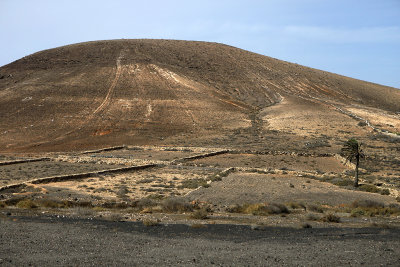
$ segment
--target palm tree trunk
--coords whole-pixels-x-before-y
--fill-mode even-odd
[[[359,181],[358,177],[359,161],[359,155],[356,155],[356,161],[355,172],[355,176],[354,187],[358,187],[359,183],[358,185],[358,179]]]

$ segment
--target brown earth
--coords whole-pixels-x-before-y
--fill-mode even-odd
[[[160,200],[178,196],[211,206],[216,218],[229,217],[229,223],[235,220],[225,214],[227,206],[235,204],[278,202],[283,203],[294,202],[330,206],[329,212],[338,212],[340,204],[349,206],[354,200],[371,200],[388,205],[395,205],[400,186],[400,90],[353,79],[256,54],[222,44],[165,40],[115,40],[76,44],[43,51],[23,58],[0,68],[0,161],[6,161],[30,157],[50,157],[48,162],[24,163],[0,166],[0,187],[37,178],[109,169],[118,166],[134,166],[151,163],[158,166],[145,170],[97,175],[81,179],[41,184],[26,184],[1,191],[0,198],[10,204],[5,209],[14,210],[16,202],[24,198],[80,202],[90,201],[96,205],[118,202],[130,203],[143,199]],[[361,162],[360,181],[379,191],[375,193],[360,192],[347,184],[352,178],[351,167],[332,155],[339,152],[344,141],[354,136],[363,143],[367,158]],[[275,215],[275,225],[293,221],[297,226],[305,215],[295,208],[288,218]],[[177,161],[181,158],[229,148],[229,153],[205,158]],[[101,152],[79,153],[85,150],[124,145],[124,149]],[[347,221],[362,225],[363,217]],[[386,218],[400,224],[397,214]],[[165,217],[158,209],[154,216]],[[253,215],[247,214],[245,220],[252,221]],[[228,168],[234,168],[233,173],[223,173]],[[266,219],[262,216],[256,219],[257,223]]]
[[[137,145],[171,144],[176,145],[221,146],[280,150],[284,147],[289,150],[299,150],[313,138],[331,138],[332,151],[336,149],[334,142],[351,136],[368,137],[372,130],[357,125],[358,121],[339,111],[336,107],[352,110],[374,122],[390,117],[390,123],[381,126],[393,132],[400,131],[398,123],[400,106],[400,90],[357,80],[279,60],[220,44],[214,43],[161,40],[113,40],[75,44],[39,52],[16,61],[0,68],[0,144],[0,152],[30,152],[79,150],[124,144]],[[378,111],[381,115],[376,119],[370,116]],[[283,147],[280,140],[289,140]]]

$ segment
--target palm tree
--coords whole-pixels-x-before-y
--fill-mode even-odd
[[[346,158],[346,162],[348,161],[352,162],[355,158],[355,176],[354,187],[358,187],[358,174],[359,162],[360,158],[364,158],[365,156],[361,147],[363,145],[356,140],[357,139],[352,138],[345,142],[345,143],[341,150],[343,154],[344,154]]]

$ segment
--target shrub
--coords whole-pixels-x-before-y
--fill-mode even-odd
[[[345,179],[341,180],[338,180],[334,182],[335,185],[340,186],[352,186],[354,185],[354,181],[353,181],[349,179]]]
[[[33,209],[39,207],[34,203],[35,202],[29,199],[24,199],[26,200],[22,200],[18,202],[16,206],[19,208],[24,209]]]
[[[209,187],[209,185],[205,179],[201,178],[196,178],[198,179],[191,179],[183,180],[180,186],[177,187],[180,188],[184,188],[195,189],[201,186],[205,187]]]
[[[368,192],[373,193],[379,193],[380,191],[380,189],[374,185],[366,184],[362,184],[364,185],[358,186],[359,190]]]
[[[286,205],[290,207],[292,209],[299,209],[301,208],[305,210],[306,209],[306,205],[305,207],[304,203],[301,203],[293,201],[286,204]]]
[[[196,219],[202,219],[200,220],[207,219],[208,217],[208,213],[206,209],[202,208],[203,209],[196,210],[196,211],[192,213],[191,218]]]
[[[400,205],[394,204],[390,204],[390,205],[386,207],[383,203],[375,201],[369,200],[364,200],[362,201],[355,201],[352,205],[354,209],[351,212],[351,216],[355,217],[360,216],[369,216],[371,217],[379,215],[385,215],[400,214]]]
[[[352,203],[352,207],[357,208],[359,207],[364,208],[382,208],[384,207],[384,203],[378,201],[365,199],[366,200],[359,200],[355,201]]]
[[[144,226],[150,227],[151,226],[158,226],[159,224],[160,223],[156,220],[150,219],[144,219],[142,222]]]
[[[340,217],[334,214],[330,213],[331,214],[328,214],[322,217],[321,220],[325,222],[330,222],[339,223],[340,221]]]
[[[0,208],[5,208],[6,207],[6,203],[4,202],[0,202]]]
[[[249,205],[244,209],[244,213],[247,213],[255,215],[262,215],[281,214],[288,214],[290,213],[288,209],[285,205],[276,203],[272,203],[268,204],[253,204]]]
[[[243,212],[243,207],[237,204],[233,205],[231,205],[225,209],[227,212],[232,213],[239,213]]]
[[[307,229],[308,228],[312,228],[312,226],[308,223],[303,223],[301,226],[301,228]]]
[[[165,212],[182,212],[191,211],[193,210],[191,205],[182,199],[176,198],[169,198],[164,200],[163,200],[161,204],[162,210]]]
[[[323,207],[322,207],[319,205],[311,204],[307,206],[307,210],[320,213],[323,213],[324,211]]]
[[[142,199],[141,199],[136,203],[136,207],[141,210],[145,208],[152,207],[156,206],[157,204],[158,203],[153,200],[148,198],[144,198]]]
[[[37,205],[45,208],[58,208],[65,207],[63,202],[61,202],[53,200],[47,199],[42,199],[44,200],[36,201],[36,203]],[[68,205],[66,202],[65,204],[68,206]]]
[[[309,213],[308,215],[307,213],[306,219],[312,221],[316,221],[321,219],[321,217],[319,215],[311,213]]]
[[[382,189],[380,193],[382,195],[390,195],[390,193],[389,189]]]

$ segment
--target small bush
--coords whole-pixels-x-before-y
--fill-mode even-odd
[[[38,206],[45,208],[65,208],[70,206],[68,202],[69,201],[62,202],[54,200],[47,199],[43,199],[35,202]]]
[[[144,219],[142,222],[144,226],[150,227],[151,226],[158,226],[159,224],[160,223],[156,220],[150,219]]]
[[[306,219],[310,221],[317,221],[321,219],[321,216],[318,215],[313,213],[309,213],[308,215],[307,213]]]
[[[305,203],[301,203],[293,201],[286,204],[288,206],[292,209],[304,209],[305,211],[306,207],[304,204]]]
[[[196,211],[192,213],[191,218],[196,219],[202,219],[200,220],[207,219],[208,217],[208,213],[206,209],[202,208],[203,209],[196,210]]]
[[[382,189],[380,193],[382,195],[390,195],[390,193],[389,189]]]
[[[339,223],[340,221],[340,217],[334,214],[330,213],[331,214],[328,214],[322,217],[321,220],[325,222],[330,222]]]
[[[386,207],[383,203],[375,201],[369,200],[362,200],[364,201],[359,201],[353,202],[352,207],[353,205],[353,209],[351,212],[351,216],[355,217],[360,216],[367,216],[371,217],[379,215],[383,216],[386,215],[400,214],[400,205],[394,204],[390,204],[390,205]]]
[[[301,228],[307,229],[308,228],[312,228],[312,226],[308,223],[303,223],[301,226]]]
[[[374,185],[366,184],[364,184],[358,187],[358,189],[362,191],[373,193],[379,193],[381,190],[377,187]]]
[[[180,188],[184,188],[195,189],[201,186],[205,187],[209,187],[209,185],[205,179],[201,178],[196,178],[198,179],[191,179],[183,180],[180,186],[177,187]]]
[[[231,205],[225,209],[227,212],[232,213],[242,213],[243,211],[243,207],[241,205],[235,204],[236,205]]]
[[[24,209],[34,209],[38,207],[34,202],[35,201],[33,201],[29,199],[24,199],[26,200],[22,200],[18,202],[16,206],[19,208]]]
[[[0,208],[5,208],[6,207],[6,203],[4,202],[0,202]]]
[[[136,203],[136,207],[141,210],[145,208],[152,207],[156,206],[157,204],[158,203],[153,200],[148,198],[144,198],[142,199],[141,199]]]
[[[364,208],[382,208],[384,207],[384,203],[378,201],[365,199],[366,200],[361,200],[355,201],[352,203],[352,207],[357,208],[359,207]]]
[[[324,211],[323,207],[322,207],[319,205],[311,204],[307,206],[307,210],[314,212],[323,213]]]
[[[191,205],[182,199],[176,198],[169,198],[162,201],[161,206],[163,211],[166,212],[182,212],[191,211],[193,210]]]
[[[288,209],[285,205],[276,203],[271,203],[269,204],[253,204],[249,205],[243,209],[245,214],[246,213],[250,213],[249,214],[265,216],[265,215],[278,214],[288,214],[290,213]]]
[[[354,181],[353,181],[349,179],[342,179],[344,180],[339,180],[334,182],[335,185],[340,186],[344,186],[342,187],[348,186],[352,186],[354,185]]]

